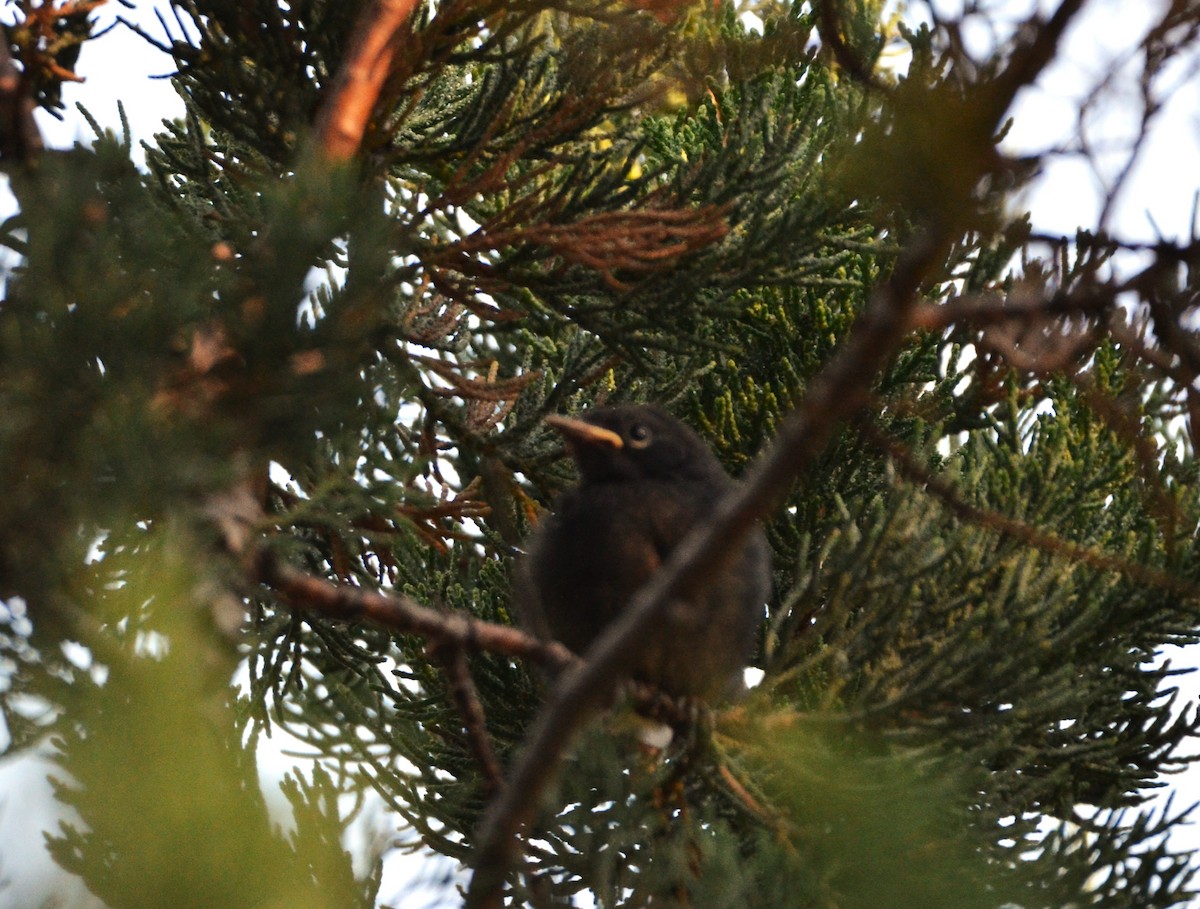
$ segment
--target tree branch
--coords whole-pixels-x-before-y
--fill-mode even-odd
[[[1114,307],[1117,290],[1093,286],[1070,292],[1059,291],[1047,297],[1037,292],[1034,288],[1018,285],[1009,294],[993,293],[969,294],[953,298],[944,303],[918,303],[911,310],[909,324],[912,329],[930,331],[944,330],[952,326],[985,327],[1075,314],[1100,316]]]
[[[43,148],[43,141],[33,115],[35,106],[28,84],[13,61],[7,41],[0,41],[0,162],[18,161],[29,164]]]
[[[1049,19],[1043,22],[1036,16],[1023,25],[1023,30],[1032,31],[1032,36],[1014,55],[1002,74],[992,83],[997,92],[993,99],[996,106],[994,112],[997,123],[1022,88],[1033,83],[1045,67],[1055,56],[1059,43],[1069,24],[1082,7],[1086,0],[1064,0]]]
[[[318,146],[331,161],[347,161],[358,152],[383,85],[391,72],[399,33],[417,5],[416,0],[373,0],[364,9],[356,25],[347,54],[332,84],[330,96],[322,106],[315,123]]]
[[[876,80],[870,68],[854,49],[849,46],[843,34],[842,23],[835,0],[818,0],[814,7],[817,13],[817,30],[822,41],[829,49],[835,61],[855,80],[869,87],[878,89],[883,86]]]
[[[921,486],[961,519],[1017,540],[1050,555],[1087,565],[1096,570],[1121,574],[1150,586],[1173,593],[1193,597],[1200,595],[1200,589],[1194,584],[1162,571],[1077,543],[992,510],[974,505],[966,501],[953,485],[934,475],[920,463],[903,443],[874,424],[863,421],[859,427],[864,436],[896,463],[900,474],[914,484]]]
[[[356,587],[335,584],[282,563],[267,551],[257,556],[257,577],[291,604],[339,621],[367,621],[395,631],[420,635],[429,639],[433,645],[461,650],[479,649],[508,654],[556,670],[579,662],[562,644],[544,641],[511,626],[478,620],[461,612],[442,612],[421,605],[402,595],[389,595]]]
[[[470,671],[466,648],[460,646],[448,647],[443,644],[430,646],[431,655],[442,663],[446,673],[450,691],[462,719],[468,745],[483,775],[485,795],[492,797],[503,788],[503,775],[487,730],[485,713]]]

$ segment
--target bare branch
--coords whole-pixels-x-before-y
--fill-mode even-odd
[[[479,620],[460,612],[442,612],[421,605],[402,595],[388,595],[351,586],[334,584],[284,564],[264,552],[259,555],[257,567],[260,580],[279,593],[287,602],[336,620],[369,622],[392,630],[424,636],[437,645],[461,649],[483,649],[525,659],[550,668],[558,668],[578,663],[577,659],[561,644],[541,640],[513,627]]]
[[[1067,28],[1086,0],[1064,0],[1049,19],[1042,23],[1036,18],[1025,24],[1025,31],[1032,31],[1032,38],[1016,52],[1006,69],[993,83],[998,92],[994,99],[996,105],[995,116],[998,121],[1021,89],[1033,83],[1045,67],[1055,56],[1060,41]]]
[[[979,338],[979,346],[1000,354],[1009,365],[1019,370],[1038,375],[1067,371],[1072,364],[1080,365],[1085,355],[1095,349],[1102,333],[1099,327],[1031,315],[1023,321],[1013,320],[989,326]]]
[[[1060,291],[1048,297],[1025,285],[1016,285],[1008,295],[997,292],[968,294],[952,298],[944,303],[920,303],[914,306],[910,318],[910,327],[915,330],[938,331],[954,326],[986,327],[1070,315],[1100,315],[1111,309],[1114,304],[1115,290],[1092,286],[1068,293]]]
[[[462,718],[467,742],[483,775],[485,794],[492,798],[503,786],[503,776],[487,730],[484,710],[471,674],[467,658],[467,648],[460,646],[448,646],[443,642],[430,646],[431,654],[441,662],[445,669],[451,694]]]
[[[356,26],[347,55],[332,85],[330,96],[322,106],[315,123],[318,146],[331,161],[346,161],[358,152],[381,90],[391,71],[400,33],[417,4],[415,0],[374,0],[364,8]]]

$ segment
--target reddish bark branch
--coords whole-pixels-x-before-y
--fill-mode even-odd
[[[0,161],[7,162],[14,160],[29,164],[43,148],[43,141],[34,117],[35,105],[27,83],[13,61],[7,41],[0,41]]]
[[[428,653],[446,669],[450,692],[462,719],[469,748],[481,769],[489,796],[494,796],[503,789],[504,779],[487,731],[485,713],[469,670],[468,654],[482,649],[532,661],[555,673],[579,665],[582,661],[561,644],[536,638],[514,627],[483,621],[461,612],[442,612],[425,607],[402,595],[389,595],[353,586],[336,584],[278,562],[270,553],[260,552],[257,556],[257,573],[260,581],[275,591],[286,603],[333,620],[368,622],[394,631],[419,635],[429,640]],[[630,683],[626,692],[632,704],[645,715],[673,724],[683,722],[676,702],[648,684]],[[218,521],[226,532],[227,545],[235,545],[240,534],[232,525],[249,526],[244,514],[238,520],[226,516]],[[249,502],[242,498],[242,512]]]
[[[442,612],[421,605],[399,593],[389,595],[356,587],[335,584],[279,562],[268,554],[260,554],[258,561],[259,579],[276,591],[289,603],[336,620],[369,622],[392,630],[426,637],[436,646],[456,648],[460,650],[482,649],[507,654],[554,669],[577,663],[578,659],[560,644],[541,640],[513,627],[479,620],[460,612]]]
[[[954,326],[983,327],[1072,315],[1099,315],[1112,309],[1117,290],[1107,287],[1088,287],[1076,292],[1064,293],[1060,292],[1047,297],[1035,289],[1018,286],[1006,295],[1000,293],[972,294],[956,297],[943,303],[921,303],[914,306],[910,316],[910,327],[916,330],[939,331]]]
[[[415,0],[373,0],[363,11],[356,25],[348,53],[333,82],[330,96],[322,106],[315,123],[318,146],[329,159],[340,162],[348,160],[358,153],[383,86],[391,71],[400,33],[417,4]]]

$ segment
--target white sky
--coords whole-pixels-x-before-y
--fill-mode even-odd
[[[1091,0],[1081,21],[1067,32],[1063,51],[1036,86],[1022,93],[1007,145],[1024,153],[1072,143],[1078,100],[1110,74],[1117,73],[1116,83],[1125,88],[1106,96],[1098,117],[1089,118],[1089,138],[1098,147],[1110,147],[1104,179],[1111,179],[1138,127],[1139,104],[1136,93],[1136,64],[1122,57],[1168,4],[1163,1],[1131,3],[1120,0]],[[1200,187],[1200,82],[1189,69],[1197,64],[1194,56],[1170,62],[1161,94],[1163,102],[1135,169],[1115,205],[1109,227],[1120,239],[1148,242],[1166,238],[1187,241],[1196,194]],[[1096,225],[1102,186],[1090,166],[1077,156],[1050,156],[1030,201],[1036,226],[1045,231],[1072,235],[1077,225]]]
[[[1200,79],[1188,78],[1190,61],[1177,61],[1175,82],[1133,174],[1113,211],[1110,227],[1124,240],[1151,241],[1162,238],[1187,241],[1200,180]],[[1081,21],[1069,31],[1064,52],[1036,86],[1021,93],[1006,148],[1017,153],[1037,153],[1070,141],[1075,129],[1074,114],[1081,92],[1121,66],[1110,46],[1115,39],[1127,47],[1165,5],[1165,0],[1141,3],[1091,0]],[[168,81],[148,78],[170,72],[171,61],[128,30],[119,28],[84,49],[79,68],[87,84],[66,87],[64,96],[69,106],[81,100],[101,124],[118,130],[117,101],[123,98],[135,141],[150,138],[164,119],[181,114],[182,103]],[[10,882],[0,893],[0,908],[36,905],[48,882],[62,877],[31,828],[41,816],[45,827],[52,827],[53,802],[44,779],[47,767],[42,762],[24,760],[0,765],[0,879]],[[1079,157],[1053,156],[1024,202],[1040,231],[1073,236],[1077,225],[1094,225],[1099,208],[1099,179]],[[1137,107],[1117,94],[1089,128],[1094,139],[1107,141],[1130,136]],[[91,128],[70,108],[63,123],[40,115],[44,137],[50,146],[61,147],[91,140]],[[112,3],[98,15],[103,24],[119,11],[157,37],[164,35],[148,2],[129,12]],[[1200,767],[1174,781],[1177,808],[1200,799]],[[55,893],[64,908],[89,905],[85,890]],[[1190,828],[1174,835],[1181,846],[1200,847],[1200,833]],[[1180,652],[1171,656],[1177,665],[1200,663],[1200,656]],[[1033,4],[1030,0],[1009,0],[1015,16],[1024,14]],[[1183,680],[1194,703],[1200,684]],[[958,4],[938,1],[937,7],[951,12]]]

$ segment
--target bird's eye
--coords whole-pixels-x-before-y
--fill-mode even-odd
[[[650,444],[652,434],[648,427],[642,424],[634,424],[630,429],[628,434],[629,438],[629,443],[632,448],[644,448]]]

